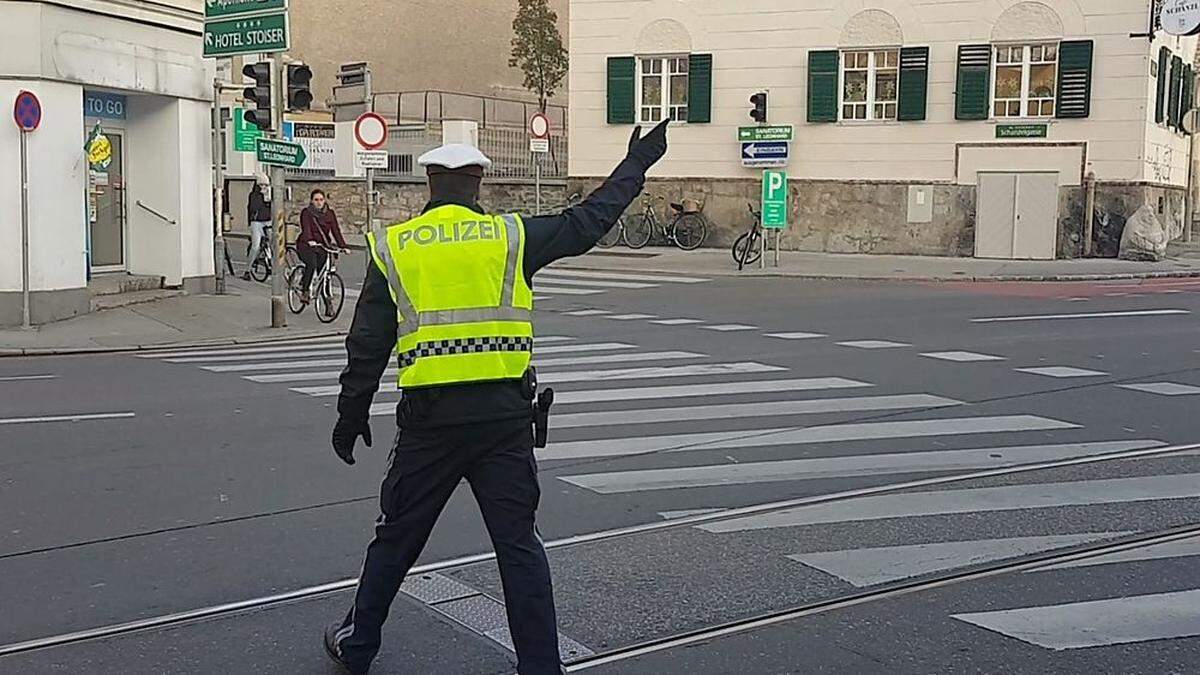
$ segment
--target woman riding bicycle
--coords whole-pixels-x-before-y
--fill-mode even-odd
[[[259,256],[264,242],[270,242],[272,219],[271,212],[272,206],[270,200],[266,196],[265,188],[269,185],[266,175],[258,174],[248,198],[247,214],[251,232],[251,246],[248,253],[247,268],[241,278],[245,280],[251,280],[251,268]]]
[[[301,231],[296,243],[297,252],[304,264],[301,282],[301,300],[306,304],[310,302],[309,289],[314,274],[324,266],[327,258],[326,248],[334,248],[333,242],[337,242],[337,247],[344,250],[348,248],[341,232],[337,218],[332,208],[328,206],[326,194],[320,189],[314,189],[310,195],[310,204],[300,213]]]

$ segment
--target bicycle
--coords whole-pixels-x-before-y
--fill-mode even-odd
[[[654,208],[654,201],[665,201],[665,197],[648,195],[643,200],[643,210],[640,218],[635,217],[632,226],[626,218],[620,218],[614,229],[619,228],[621,237],[627,246],[634,249],[641,249],[657,234],[663,239],[686,251],[694,250],[703,244],[707,235],[707,223],[703,215],[703,204],[696,208],[677,203],[668,203],[675,214],[669,224],[661,224]]]
[[[254,280],[260,282],[266,282],[271,276],[274,260],[273,250],[274,246],[273,233],[273,228],[266,228],[261,246],[257,257],[249,263],[248,271]],[[299,258],[294,244],[288,242],[285,246],[285,258],[287,274],[290,274],[295,267],[300,264]],[[251,245],[247,245],[247,256],[250,251]]]
[[[340,249],[322,246],[327,254],[324,266],[314,274],[308,289],[308,294],[312,301],[318,320],[323,323],[331,323],[337,319],[345,302],[345,290],[344,283],[337,271],[336,265]],[[301,289],[301,279],[306,265],[301,262],[288,274],[288,308],[294,314],[301,314],[307,305],[303,297],[305,289]]]
[[[748,204],[748,208],[753,220],[749,231],[742,234],[735,242],[732,247],[732,253],[734,260],[738,265],[738,270],[741,271],[745,265],[757,262],[762,254],[762,243],[763,239],[761,221],[761,213],[755,210],[752,204]]]

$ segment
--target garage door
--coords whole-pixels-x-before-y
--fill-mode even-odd
[[[978,184],[976,240],[975,256],[981,258],[1010,259],[1051,259],[1055,258],[1058,211],[1058,186],[1056,173],[980,173]]]

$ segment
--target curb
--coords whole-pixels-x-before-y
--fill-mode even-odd
[[[292,340],[331,337],[346,335],[348,331],[326,331],[280,336],[267,336],[259,338],[218,338],[214,340],[110,347],[35,348],[0,348],[0,358],[28,356],[55,356],[147,352],[223,346],[268,344]]]
[[[750,271],[740,272],[725,270],[712,272],[700,270],[681,270],[645,267],[614,268],[580,264],[559,266],[555,268],[619,273],[623,272],[642,273],[708,275],[725,278],[782,278],[821,281],[925,282],[932,283],[967,282],[973,283],[1006,282],[1076,282],[1185,278],[1200,278],[1200,270],[1129,272],[1105,274],[988,275],[976,276],[967,275],[889,276],[789,273],[765,271]]]

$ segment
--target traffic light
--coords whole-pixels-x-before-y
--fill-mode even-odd
[[[761,124],[766,124],[768,120],[767,97],[767,92],[759,92],[750,97],[750,101],[754,107],[750,112],[750,117]]]
[[[287,93],[287,111],[301,111],[310,109],[313,100],[313,95],[311,89],[312,71],[306,64],[288,64],[286,73]]]
[[[270,131],[272,127],[272,67],[270,62],[259,62],[252,64],[248,64],[243,67],[243,74],[254,80],[254,86],[245,88],[243,93],[244,97],[252,106],[244,112],[244,120],[265,131]]]

